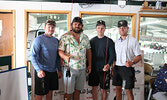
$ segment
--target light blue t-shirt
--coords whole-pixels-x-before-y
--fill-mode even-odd
[[[59,42],[58,39],[52,36],[53,37],[47,37],[47,36],[43,34],[43,35],[38,36],[33,42],[31,49],[31,61],[36,71],[39,72],[41,70],[47,71],[49,72],[53,72],[57,71],[57,68],[60,72],[61,71],[60,60],[60,58],[58,54],[58,46]]]

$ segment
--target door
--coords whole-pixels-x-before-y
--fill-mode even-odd
[[[0,55],[7,56],[11,55],[12,57],[12,68],[16,67],[15,66],[15,47],[14,49],[15,45],[14,32],[14,26],[13,21],[14,23],[13,19],[14,19],[13,11],[6,11],[8,12],[2,11],[0,9]]]

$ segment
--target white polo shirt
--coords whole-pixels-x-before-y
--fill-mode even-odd
[[[116,65],[119,66],[125,66],[125,62],[127,61],[131,61],[137,56],[142,54],[138,41],[134,38],[128,35],[123,41],[120,37],[117,41],[116,39],[115,45],[116,57]]]

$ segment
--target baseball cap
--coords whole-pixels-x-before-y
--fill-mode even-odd
[[[127,27],[128,26],[128,22],[125,20],[121,20],[119,21],[118,22],[118,27],[122,27],[120,26]]]
[[[104,25],[106,27],[105,22],[106,21],[100,20],[98,21],[97,22],[96,27],[102,25]]]
[[[76,17],[72,20],[72,24],[75,22],[80,22],[78,23],[83,24],[83,22],[82,18],[78,17]]]
[[[45,23],[46,26],[47,24],[50,25],[56,26],[56,22],[54,20],[50,19],[48,19]]]

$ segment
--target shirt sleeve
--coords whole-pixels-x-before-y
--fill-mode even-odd
[[[59,55],[57,53],[57,61],[56,59],[57,67],[58,71],[62,71],[61,68],[61,60]]]
[[[35,41],[34,39],[33,44],[31,48],[31,54],[30,58],[33,66],[34,66],[34,69],[38,72],[41,70],[39,64],[38,58],[40,50],[40,43],[41,43],[39,38],[35,38]]]
[[[160,69],[157,75],[156,80],[154,84],[154,85],[158,90],[163,92],[163,91],[167,92],[167,82],[166,84],[165,78],[166,76],[164,75],[167,75],[166,71],[167,72],[167,70],[166,70],[163,68],[161,69]]]
[[[159,76],[158,74],[157,78],[164,80],[162,79],[167,79],[167,69],[163,68],[162,67],[159,71]]]
[[[66,48],[65,41],[68,41],[64,39],[66,38],[64,37],[63,35],[60,39],[59,44],[59,48],[57,49],[64,51],[65,51],[65,46]]]
[[[88,36],[86,39],[87,42],[86,49],[90,49],[91,47],[90,42]]]
[[[109,54],[108,59],[108,63],[111,67],[111,65],[115,59],[116,57],[115,49],[115,45],[113,41],[109,39],[108,42],[109,40],[108,45],[108,56]]]
[[[141,49],[140,48],[139,42],[135,39],[134,48],[133,49],[135,56],[141,55],[142,53]]]
[[[164,76],[166,80],[167,78],[167,69],[165,67],[164,69]]]

